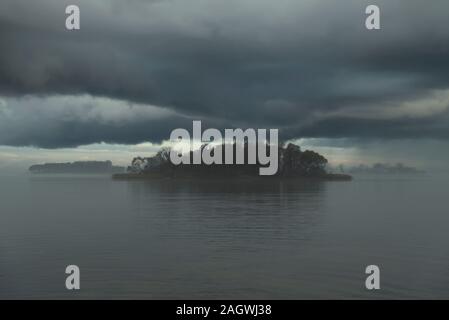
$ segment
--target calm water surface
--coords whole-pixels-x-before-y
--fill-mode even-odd
[[[440,176],[398,177],[359,177],[351,182],[268,183],[230,182],[114,181],[108,177],[55,175],[51,176],[0,176],[0,298],[179,298],[240,299],[251,298],[288,299],[317,298],[449,298],[449,178]],[[381,291],[372,292],[365,289],[365,266],[376,263],[381,269]],[[81,268],[81,291],[73,292],[65,290],[65,267],[71,263]]]

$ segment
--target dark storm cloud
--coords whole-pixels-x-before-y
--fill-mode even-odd
[[[117,144],[136,144],[147,140],[151,136],[151,141],[159,143],[168,139],[172,130],[180,127],[185,128],[192,128],[192,118],[161,108],[149,105],[135,104],[104,98],[94,98],[84,95],[82,96],[66,96],[9,98],[0,100],[0,137],[3,145],[14,146],[34,146],[46,148],[73,147],[100,142],[107,142]],[[212,127],[222,127],[220,121],[209,119],[203,124]]]
[[[19,145],[27,144],[50,147],[70,146],[100,141],[130,143],[167,138],[172,126],[190,127],[186,120],[201,119],[220,127],[280,127],[283,138],[308,137],[362,137],[395,138],[406,136],[447,139],[449,129],[446,99],[429,114],[422,115],[414,108],[401,108],[402,112],[384,118],[383,113],[414,100],[430,103],[435,91],[449,90],[449,31],[447,27],[449,3],[443,0],[434,0],[431,6],[419,0],[373,1],[286,1],[247,0],[239,1],[142,1],[57,1],[43,0],[37,1],[7,0],[0,3],[0,96],[8,97],[70,95],[86,94],[157,107],[174,112],[168,116],[154,120],[136,118],[120,125],[101,122],[94,118],[87,123],[76,117],[66,122],[52,116],[43,116],[33,123],[22,116],[21,129],[10,128],[9,134],[0,136],[0,144]],[[381,7],[382,31],[367,31],[364,26],[365,6],[376,3]],[[74,32],[66,31],[64,10],[67,4],[79,4],[81,11],[81,30]],[[43,137],[38,125],[47,127]],[[369,110],[370,117],[364,116],[364,110]],[[18,113],[12,107],[8,113]]]
[[[352,137],[363,138],[368,138],[379,137],[391,139],[417,139],[424,138],[449,139],[449,132],[447,129],[448,121],[447,117],[443,121],[437,117],[425,119],[393,119],[387,120],[365,119],[343,118],[344,117],[318,121],[309,126],[305,126],[290,133],[290,136],[311,137],[321,137],[325,138],[329,137],[338,138]],[[378,130],[378,133],[373,133],[373,130]]]

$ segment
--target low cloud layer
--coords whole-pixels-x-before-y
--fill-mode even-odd
[[[328,0],[280,1],[254,0],[131,1],[107,0],[96,1],[3,0],[0,5],[0,145],[35,146],[49,148],[70,147],[99,142],[133,144],[145,141],[159,142],[168,138],[170,130],[177,127],[191,127],[191,119],[199,119],[217,127],[262,127],[279,128],[284,139],[298,138],[443,139],[449,138],[449,29],[447,25],[448,1],[434,0],[431,6],[419,0],[333,1]],[[381,31],[369,31],[364,28],[365,6],[376,3],[381,7]],[[68,32],[65,28],[65,6],[76,3],[81,8],[81,30]]]

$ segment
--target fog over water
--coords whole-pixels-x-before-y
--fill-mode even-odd
[[[449,244],[447,201],[448,175],[391,176],[360,176],[350,182],[228,182],[124,181],[114,181],[109,176],[31,175],[0,175],[0,298],[268,298],[272,299],[327,298],[449,298]],[[81,290],[73,293],[65,289],[65,267],[72,263],[81,268]],[[365,266],[377,264],[381,270],[381,290],[374,292],[365,289]]]

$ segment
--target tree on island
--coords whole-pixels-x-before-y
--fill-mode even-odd
[[[278,172],[283,176],[314,176],[326,174],[326,167],[328,160],[323,156],[313,151],[307,150],[302,152],[299,146],[289,143],[286,148],[279,148],[280,162],[280,167]]]
[[[260,163],[252,164],[248,164],[248,144],[244,144],[244,154],[245,159],[244,164],[233,165],[225,164],[225,155],[222,151],[222,164],[214,164],[208,165],[202,162],[198,165],[192,165],[186,164],[174,165],[170,160],[170,148],[162,148],[155,156],[147,158],[137,157],[132,160],[131,166],[128,167],[128,172],[146,174],[154,173],[169,176],[178,176],[185,175],[194,177],[199,176],[207,176],[211,175],[220,176],[255,176],[259,173],[258,169],[262,166]],[[286,177],[317,177],[326,175],[326,167],[328,160],[323,156],[316,152],[308,150],[302,151],[300,147],[290,142],[286,147],[278,146],[278,170],[275,176]],[[213,147],[204,143],[198,150],[192,151],[189,154],[191,161],[195,152],[202,152],[204,148],[212,148],[211,155],[219,148],[225,149],[225,144]],[[233,144],[233,151],[234,163],[236,163],[236,151],[237,145]],[[268,144],[266,149],[269,150]]]

